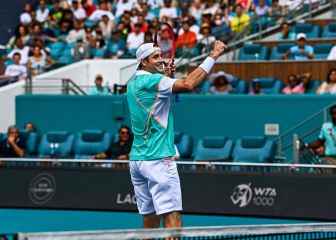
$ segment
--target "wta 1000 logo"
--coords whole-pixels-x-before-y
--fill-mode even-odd
[[[277,192],[275,188],[273,187],[259,187],[253,186],[251,185],[253,184],[250,183],[246,184],[241,184],[235,187],[231,196],[230,197],[233,204],[240,207],[241,208],[246,207],[250,205],[260,206],[267,207],[272,207],[275,203],[277,196]]]

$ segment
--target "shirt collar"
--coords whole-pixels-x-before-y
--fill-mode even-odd
[[[152,74],[150,72],[143,70],[137,70],[135,74],[136,76],[141,75],[145,75]]]

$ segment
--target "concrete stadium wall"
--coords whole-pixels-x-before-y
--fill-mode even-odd
[[[241,95],[222,96],[180,95],[174,105],[175,125],[176,130],[190,134],[196,139],[205,136],[227,136],[235,139],[242,136],[263,135],[265,124],[270,123],[280,124],[280,134],[289,128],[335,101],[335,96],[318,96],[314,95],[292,96],[247,96]],[[122,96],[70,96],[25,95],[16,97],[16,122],[20,127],[27,121],[33,121],[42,132],[53,130],[64,130],[75,132],[85,129],[97,128],[115,132],[120,124],[119,118],[124,118],[126,123],[129,123],[127,105]],[[303,130],[308,130],[320,127],[323,120],[323,113],[308,123]]]
[[[60,93],[61,79],[67,78],[73,80],[74,82],[85,90],[94,85],[95,76],[98,74],[102,75],[104,79],[104,85],[107,85],[111,87],[115,84],[125,84],[131,77],[134,73],[136,69],[137,65],[135,60],[112,60],[99,59],[95,60],[86,60],[57,69],[40,75],[34,78],[35,85],[44,86],[57,86],[51,89],[47,90],[44,88],[34,88],[34,93],[40,93],[44,94],[55,93]]]
[[[24,93],[24,82],[20,82],[9,85],[10,86],[5,86],[0,88],[0,129],[1,133],[6,131],[8,126],[14,124],[15,122],[15,97]]]

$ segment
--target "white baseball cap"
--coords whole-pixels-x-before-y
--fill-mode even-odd
[[[32,21],[32,19],[29,13],[24,13],[20,15],[20,21],[22,24],[27,25],[31,23]]]
[[[304,33],[299,33],[298,35],[297,33],[296,39],[299,40],[303,38],[303,39],[307,39],[306,34]]]
[[[136,54],[136,58],[138,63],[139,63],[146,58],[152,54],[157,51],[161,51],[159,47],[155,47],[153,43],[147,43],[143,44],[137,49]]]

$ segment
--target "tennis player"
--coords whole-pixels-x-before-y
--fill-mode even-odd
[[[182,202],[180,182],[176,164],[174,156],[177,155],[174,144],[174,138],[173,117],[171,109],[171,101],[173,93],[193,91],[207,76],[210,72],[218,57],[222,54],[226,47],[224,43],[216,41],[210,54],[203,63],[183,79],[173,79],[171,77],[175,70],[175,67],[172,60],[167,66],[161,56],[161,50],[152,43],[146,43],[140,46],[136,52],[136,57],[139,64],[138,68],[133,78],[129,80],[127,87],[127,99],[129,107],[132,128],[134,135],[134,139],[130,155],[130,172],[139,212],[143,217],[145,228],[156,228],[160,226],[161,218],[165,228],[171,228],[182,226],[180,212],[182,209]]]

